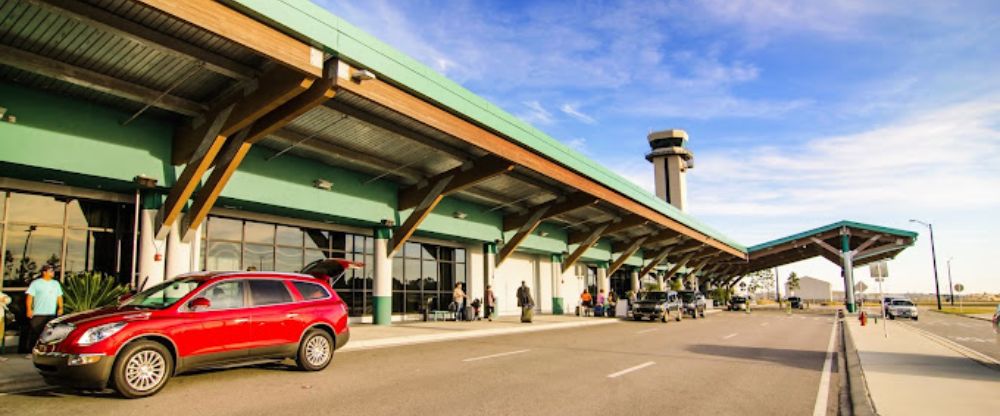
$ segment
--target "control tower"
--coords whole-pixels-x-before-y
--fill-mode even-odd
[[[654,164],[655,184],[656,195],[680,210],[685,212],[686,202],[686,186],[685,171],[694,167],[693,154],[685,147],[689,137],[684,130],[676,129],[670,129],[650,133],[647,138],[652,151],[645,158]]]

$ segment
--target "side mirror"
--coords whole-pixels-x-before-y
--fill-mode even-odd
[[[189,309],[193,311],[197,311],[206,310],[211,307],[211,302],[206,298],[202,297],[198,297],[190,301],[188,304]]]

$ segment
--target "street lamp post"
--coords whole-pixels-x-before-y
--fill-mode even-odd
[[[953,258],[954,257],[949,257],[947,261],[947,266],[949,283],[950,305],[954,307],[954,296],[952,280],[951,269],[950,265]]]
[[[939,285],[938,272],[936,262],[936,252],[934,240],[933,228],[932,224],[914,219],[910,219],[910,222],[918,223],[925,226],[929,229],[930,240],[932,253],[932,263],[935,282],[935,287],[937,307],[938,311],[942,309]]]

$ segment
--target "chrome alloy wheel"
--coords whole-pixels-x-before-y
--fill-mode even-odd
[[[164,357],[156,351],[150,350],[143,350],[132,356],[126,364],[125,379],[129,387],[137,391],[143,392],[151,390],[157,387],[163,380],[166,373],[166,366]]]
[[[326,337],[317,335],[310,338],[307,342],[305,350],[305,358],[308,363],[313,366],[321,366],[326,363],[330,356],[331,346]]]

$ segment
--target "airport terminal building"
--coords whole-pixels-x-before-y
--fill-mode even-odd
[[[248,270],[296,271],[317,258],[343,258],[365,263],[335,284],[355,318],[380,323],[420,318],[424,309],[446,309],[456,282],[463,282],[471,298],[482,298],[487,284],[495,288],[500,314],[516,313],[515,289],[524,281],[533,291],[539,313],[571,313],[583,289],[624,294],[646,282],[675,278],[704,290],[731,283],[746,273],[819,255],[845,266],[847,280],[853,267],[894,256],[916,239],[916,234],[846,221],[748,249],[684,213],[684,174],[693,164],[684,131],[668,130],[650,134],[648,159],[657,184],[657,195],[646,191],[308,1],[211,0],[0,0],[0,247],[3,290],[21,304],[24,289],[43,264],[55,265],[60,278],[83,271],[99,271],[138,288],[196,270]]]

